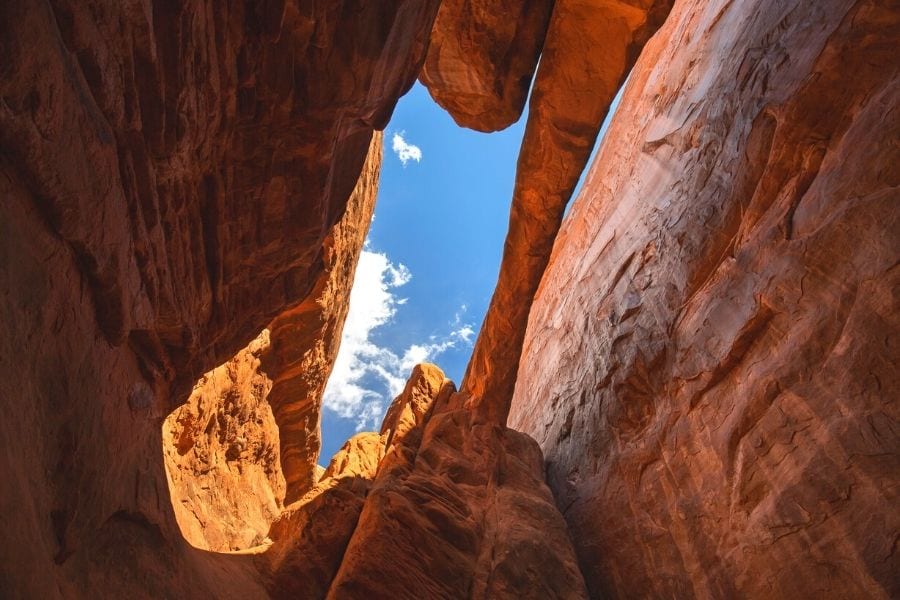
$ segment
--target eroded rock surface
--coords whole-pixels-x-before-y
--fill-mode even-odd
[[[448,111],[458,124],[480,131],[495,131],[506,127],[518,120],[522,112],[542,48],[554,2],[550,0],[443,0],[435,21],[428,52],[420,78],[436,102]]]
[[[282,512],[285,486],[280,460],[279,430],[267,398],[273,383],[260,368],[260,355],[269,350],[270,337],[267,329],[231,360],[201,377],[186,404],[169,415],[163,425],[163,447],[170,490],[179,526],[187,541],[197,548],[216,551],[238,550],[261,544],[267,535],[271,523]]]
[[[284,507],[310,490],[322,478],[317,466],[320,444],[319,426],[322,394],[337,351],[356,264],[373,214],[382,155],[382,133],[375,132],[364,168],[344,213],[324,242],[324,276],[303,303],[279,315],[260,335],[231,360],[202,376],[185,405],[175,410],[163,424],[163,447],[176,517],[187,540],[195,547],[217,551],[237,550],[259,545]]]
[[[673,0],[635,0],[615,2],[583,2],[579,0],[557,0],[554,7],[529,105],[529,115],[519,155],[509,225],[497,285],[461,386],[471,400],[472,406],[497,426],[505,424],[513,392],[529,310],[549,257],[565,208],[584,169],[609,106],[644,43],[663,22]]]
[[[492,598],[898,596],[897,404],[898,92],[898,12],[893,2],[679,0],[668,24],[643,55],[594,172],[558,243],[533,310],[531,304],[568,201],[617,87],[672,7],[671,0],[496,2],[446,0],[434,29],[438,0],[99,2],[9,0],[0,6],[0,404],[8,418],[0,419],[0,593],[14,598],[145,597],[233,598],[306,597]],[[540,52],[499,284],[460,393],[433,367],[418,368],[378,432],[353,437],[324,471],[315,466],[319,394],[333,362],[356,256],[368,225],[377,164],[364,162],[370,142],[425,61],[430,31],[434,40],[422,81],[460,123],[487,131],[517,119]],[[161,450],[166,441],[177,510],[189,509],[187,535],[204,549],[258,545],[229,555],[192,547],[179,530]],[[530,310],[529,334],[511,421],[541,442],[505,427]],[[367,181],[365,198],[355,205],[353,185]],[[195,395],[166,422],[205,372]]]
[[[317,482],[316,469],[320,446],[320,415],[323,392],[335,360],[349,306],[349,297],[358,260],[373,216],[383,153],[383,133],[375,132],[361,175],[347,203],[345,213],[324,242],[322,260],[325,274],[301,304],[282,313],[270,324],[271,346],[262,356],[262,369],[272,378],[273,384],[269,399],[280,433],[281,462],[287,487],[285,502],[290,503],[299,498]]]
[[[891,598],[900,594],[900,561],[895,545],[900,530],[897,338],[900,235],[900,152],[900,82],[895,44],[900,28],[898,7],[880,2],[831,0],[826,2],[678,2],[666,25],[644,50],[586,184],[566,221],[533,308],[509,424],[536,437],[544,451],[549,482],[568,524],[591,593],[603,597]]]
[[[464,408],[465,400],[448,381],[444,383],[422,424],[409,430],[403,440],[389,449],[372,484],[342,562],[329,591],[327,598],[348,599],[371,593],[384,597],[407,598],[585,598],[586,591],[564,523],[543,480],[542,455],[532,438],[512,430],[478,422],[478,415]]]
[[[341,216],[363,164],[374,128],[384,127],[398,97],[413,83],[422,62],[438,2],[168,2],[114,3],[14,0],[0,4],[0,235],[0,403],[9,416],[0,427],[0,470],[4,477],[0,523],[5,533],[0,549],[0,588],[14,596],[50,598],[116,594],[129,597],[180,597],[188,590],[200,597],[260,597],[266,593],[251,561],[192,549],[179,532],[171,505],[161,449],[163,419],[188,397],[199,376],[230,359],[282,312],[303,302],[323,282],[327,239]]]
[[[340,566],[370,489],[386,453],[405,447],[421,433],[425,417],[438,396],[445,389],[452,390],[453,386],[435,365],[426,364],[415,367],[403,392],[394,400],[382,426],[382,433],[364,432],[351,437],[331,460],[317,484],[295,503],[291,504],[273,524],[269,534],[274,544],[260,559],[264,571],[270,574],[269,590],[275,598],[324,598]],[[376,586],[366,592],[376,595],[385,588]]]

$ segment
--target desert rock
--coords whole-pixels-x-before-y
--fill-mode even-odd
[[[663,29],[645,48],[583,190],[567,218],[533,306],[509,424],[537,438],[545,454],[549,482],[568,523],[590,591],[604,597],[890,598],[900,593],[897,535],[900,530],[897,339],[900,232],[898,147],[900,92],[895,44],[900,27],[898,8],[875,2],[690,2],[679,2]]]

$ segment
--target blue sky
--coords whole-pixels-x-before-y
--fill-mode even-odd
[[[406,380],[412,365],[423,360],[438,364],[457,385],[461,379],[495,285],[506,231],[518,153],[526,116],[502,132],[486,134],[458,127],[449,115],[433,102],[425,88],[418,83],[401,99],[385,132],[384,157],[374,220],[357,271],[341,348],[325,393],[322,417],[322,448],[319,461],[323,465],[357,431],[378,429],[387,406]]]

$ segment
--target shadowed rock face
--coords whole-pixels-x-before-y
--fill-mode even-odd
[[[536,437],[544,451],[549,481],[569,526],[591,593],[611,597],[889,598],[900,594],[896,540],[900,527],[897,345],[900,151],[900,85],[895,41],[900,30],[898,7],[872,1],[786,2],[685,2],[679,2],[664,28],[643,52],[584,189],[565,222],[533,308],[509,424]]]
[[[268,399],[280,432],[280,456],[286,483],[285,503],[291,503],[307,492],[316,482],[315,472],[320,446],[320,412],[324,389],[336,357],[349,305],[349,297],[357,263],[373,216],[383,152],[382,133],[376,131],[360,177],[347,203],[345,213],[324,242],[322,260],[325,274],[301,304],[282,313],[269,326],[272,342],[268,352],[262,355],[261,368],[272,378],[273,384]]]
[[[382,154],[382,134],[376,131],[363,170],[341,218],[323,244],[324,275],[304,302],[278,316],[260,335],[228,362],[200,378],[186,404],[171,413],[163,426],[163,445],[175,512],[186,539],[195,547],[218,551],[238,550],[258,545],[285,504],[300,498],[318,482],[317,465],[320,443],[319,426],[322,394],[337,351],[356,265],[373,213]]]
[[[402,598],[586,598],[584,585],[564,523],[543,480],[541,453],[532,439],[508,429],[474,424],[451,382],[433,365],[416,366],[403,392],[395,400],[382,425],[382,433],[358,433],[335,455],[318,484],[297,502],[287,507],[268,532],[273,545],[256,559],[267,579],[269,592],[276,598],[357,598],[364,596]]]
[[[418,73],[438,2],[371,3],[351,0],[326,3],[268,1],[259,3],[191,1],[102,6],[63,0],[45,3],[17,1],[3,3],[1,49],[5,57],[0,90],[5,102],[0,128],[6,160],[28,187],[45,222],[78,263],[95,308],[98,329],[112,346],[127,344],[138,355],[150,380],[175,381],[174,396],[180,401],[200,374],[231,357],[284,309],[301,302],[320,279],[323,241],[340,215],[360,172],[374,127],[383,128],[398,97],[408,89]]]
[[[162,422],[202,374],[232,358],[280,314],[300,304],[322,285],[329,251],[352,264],[354,253],[341,248],[329,250],[327,241],[359,176],[374,129],[384,127],[398,97],[410,86],[419,71],[438,2],[149,2],[113,3],[10,1],[0,5],[0,286],[0,402],[9,418],[0,425],[0,471],[5,479],[0,516],[0,589],[13,596],[52,598],[115,593],[131,597],[180,597],[187,590],[199,597],[258,597],[266,594],[251,561],[193,550],[182,538],[172,511],[162,453]],[[338,329],[342,299],[326,328]],[[360,212],[357,229],[364,229],[369,219]]]

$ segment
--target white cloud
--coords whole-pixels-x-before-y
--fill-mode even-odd
[[[404,166],[411,160],[420,162],[422,155],[422,151],[418,146],[408,143],[404,138],[405,131],[393,134],[392,143],[392,148]]]
[[[372,340],[375,330],[389,323],[407,300],[397,296],[398,289],[410,281],[412,275],[404,265],[392,263],[384,253],[374,252],[367,246],[361,253],[349,301],[349,309],[342,336],[341,345],[323,397],[324,406],[344,418],[356,420],[357,432],[366,427],[377,427],[389,401],[401,392],[414,365],[433,359],[443,352],[460,344],[470,344],[475,331],[462,321],[465,305],[455,316],[451,325],[454,329],[443,337],[431,336],[428,343],[413,344],[400,353],[378,345]]]

